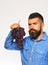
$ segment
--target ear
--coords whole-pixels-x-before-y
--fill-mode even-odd
[[[42,30],[44,26],[44,21],[42,24]]]

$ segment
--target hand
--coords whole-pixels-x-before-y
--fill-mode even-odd
[[[11,29],[18,28],[20,27],[20,24],[19,23],[15,23],[10,26]]]

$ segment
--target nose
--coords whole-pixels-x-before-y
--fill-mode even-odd
[[[29,29],[33,29],[34,27],[33,23],[32,25],[29,26]]]

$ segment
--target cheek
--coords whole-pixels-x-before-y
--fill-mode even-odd
[[[34,28],[34,29],[39,30],[41,29],[41,25],[36,25]]]
[[[28,26],[29,31],[31,28],[31,26]]]
[[[40,26],[36,26],[35,28],[36,30],[40,30]]]

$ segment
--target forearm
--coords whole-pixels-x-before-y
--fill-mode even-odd
[[[5,41],[5,43],[4,47],[7,49],[12,49],[10,50],[15,49],[19,49],[20,45],[18,43],[20,39],[19,38],[17,42],[16,37],[17,39],[16,34],[18,33],[13,33],[12,35],[12,30],[15,28],[19,28],[20,26],[20,24],[19,23],[15,23],[13,24],[12,24],[10,28],[11,28],[11,30],[7,37]],[[14,36],[16,41],[14,43],[13,39],[14,41]],[[19,32],[20,32],[20,31],[19,30]],[[18,35],[17,34],[17,36],[18,36]]]
[[[7,48],[11,47],[9,46],[12,45],[12,39],[11,34],[10,32],[6,38],[4,47]]]
[[[18,50],[19,49],[17,45],[13,40],[12,35],[11,37],[11,32],[10,32],[7,37],[5,41],[4,48],[8,49],[9,50]]]

